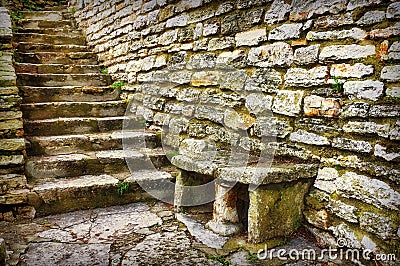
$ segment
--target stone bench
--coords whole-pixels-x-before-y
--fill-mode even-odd
[[[232,235],[243,229],[243,225],[247,223],[248,239],[253,242],[262,242],[269,239],[283,237],[294,231],[301,223],[304,197],[317,173],[319,165],[310,163],[293,161],[291,162],[275,160],[270,164],[259,165],[255,163],[247,165],[249,161],[256,161],[255,157],[239,153],[233,155],[228,151],[215,151],[209,150],[199,141],[195,140],[195,149],[180,148],[180,154],[172,157],[171,162],[181,170],[180,180],[176,180],[177,185],[201,185],[193,183],[194,174],[209,177],[202,180],[215,181],[215,197],[213,215],[213,219],[206,224],[208,228],[222,235]],[[243,193],[247,193],[248,201],[248,207],[247,214],[243,215],[237,207],[239,199]],[[242,222],[238,216],[247,217],[247,221]],[[175,202],[179,206],[179,195]],[[180,191],[178,186],[176,191]],[[244,187],[246,191],[242,192]]]

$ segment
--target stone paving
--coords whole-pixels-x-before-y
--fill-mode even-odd
[[[80,211],[38,218],[31,221],[21,221],[12,223],[4,221],[0,223],[0,237],[5,239],[7,250],[7,265],[137,265],[282,265],[288,262],[257,260],[255,255],[244,249],[245,241],[232,248],[232,240],[215,234],[204,228],[204,222],[182,213],[174,214],[172,206],[158,202],[154,203],[135,203],[127,205]],[[284,248],[312,248],[318,251],[320,249],[304,238],[294,238]],[[286,265],[341,265],[340,260],[339,262],[324,260],[320,262],[296,262]]]

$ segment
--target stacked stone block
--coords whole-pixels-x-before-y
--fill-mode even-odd
[[[133,101],[133,109],[153,124],[168,129],[164,142],[166,146],[179,147],[184,139],[208,139],[220,151],[238,147],[240,152],[256,155],[266,148],[262,138],[273,135],[276,139],[275,164],[280,165],[285,158],[291,162],[318,163],[319,172],[307,177],[315,181],[307,197],[303,213],[307,223],[313,227],[313,232],[328,244],[329,239],[346,238],[349,246],[375,250],[398,250],[400,221],[397,214],[399,206],[399,136],[400,92],[399,61],[400,3],[396,1],[358,0],[308,1],[300,0],[218,1],[196,0],[107,1],[71,0],[79,26],[85,30],[88,42],[114,78],[129,82],[121,96]],[[219,166],[211,162],[204,164],[191,153],[179,162],[179,156],[171,161],[187,171],[215,176]],[[268,217],[263,208],[252,205],[256,216]],[[267,236],[260,233],[253,240],[262,242]],[[298,191],[306,190],[304,186],[295,184]],[[284,179],[279,184],[284,188],[289,181]],[[266,204],[274,199],[261,196]]]

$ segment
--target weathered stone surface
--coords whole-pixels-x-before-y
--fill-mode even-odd
[[[389,52],[388,57],[388,59],[393,59],[397,60],[400,59],[400,42],[394,42],[390,47],[388,51]]]
[[[208,119],[215,122],[222,124],[223,124],[224,112],[226,111],[218,106],[212,106],[200,105],[196,107],[195,117],[202,119]]]
[[[219,27],[219,23],[208,23],[203,25],[203,36],[208,36],[216,34],[219,30],[220,26]]]
[[[316,63],[318,60],[318,54],[320,45],[318,43],[317,45],[313,45],[296,49],[294,55],[294,63],[301,65],[304,65]]]
[[[392,66],[386,66],[382,69],[381,74],[381,79],[386,80],[389,82],[396,82],[400,81],[400,65],[396,65]]]
[[[222,72],[220,75],[220,81],[219,79],[220,88],[223,89],[227,89],[235,91],[241,91],[244,87],[246,82],[247,76],[247,74],[245,70],[238,70],[236,71]]]
[[[245,84],[245,90],[247,91],[270,92],[276,92],[281,84],[282,84],[282,78],[281,73],[273,69],[267,68],[269,69],[257,69],[251,76],[247,78],[247,80]]]
[[[400,120],[397,120],[396,124],[395,125],[389,133],[390,139],[393,140],[400,140]]]
[[[388,138],[389,134],[390,124],[380,124],[373,122],[359,122],[349,121],[348,123],[343,126],[344,133],[345,132],[351,133],[366,134],[376,134],[379,136]]]
[[[215,55],[211,53],[206,53],[208,54],[197,54],[190,57],[187,67],[189,69],[200,69],[198,70],[205,69],[211,69],[215,67],[216,60],[216,56]]]
[[[274,0],[269,10],[266,12],[264,21],[268,24],[271,24],[282,21],[287,18],[288,15],[290,11],[290,5],[286,3],[282,0]]]
[[[181,84],[186,84],[190,83],[192,75],[192,72],[184,70],[182,71],[173,71],[168,74],[169,81],[174,83]]]
[[[260,114],[265,113],[271,110],[272,104],[272,100],[273,100],[272,96],[268,95],[264,95],[260,93],[252,93],[247,96],[245,100],[245,105],[249,112],[255,114]]]
[[[255,119],[251,116],[245,113],[239,113],[236,111],[232,109],[226,109],[224,115],[224,125],[234,130],[245,130],[249,129],[252,125]]]
[[[1,139],[0,142],[0,150],[9,151],[13,151],[24,150],[25,148],[25,140],[21,138],[22,139]]]
[[[196,72],[192,75],[191,84],[193,86],[197,86],[195,87],[202,86],[207,86],[214,85],[218,85],[219,77],[219,72],[217,71],[199,71],[201,72]]]
[[[234,44],[234,38],[232,37],[224,37],[222,38],[214,38],[210,39],[208,45],[208,49],[206,50],[211,51],[221,50],[223,49],[232,48]]]
[[[336,99],[328,98],[324,98],[319,96],[313,95],[311,95],[304,98],[304,112],[305,116],[319,116],[332,117],[336,117],[338,116],[340,111],[341,111],[341,106],[338,100]]]
[[[266,29],[264,28],[256,29],[244,32],[237,33],[235,36],[236,46],[253,46],[257,45],[262,41],[266,39]]]
[[[4,239],[2,238],[0,238],[0,262],[2,265],[6,265],[6,260],[7,256],[6,251],[6,243]]]
[[[231,52],[223,52],[219,55],[218,56],[216,62],[216,67],[220,69],[228,69],[232,70],[236,68],[240,68],[246,65],[246,56],[243,50],[235,50]]]
[[[372,10],[374,11],[369,11],[364,14],[357,22],[357,24],[361,26],[365,26],[375,24],[381,22],[385,19],[386,14],[385,11]]]
[[[227,242],[228,238],[223,236],[218,235],[207,229],[200,223],[184,214],[177,213],[176,218],[181,222],[185,224],[188,229],[189,233],[199,241],[208,247],[218,249],[222,249],[223,245]]]
[[[343,247],[359,249],[363,248],[360,242],[357,238],[356,234],[347,224],[343,223],[342,223],[336,226],[331,226],[328,228],[337,239],[344,239],[343,243]],[[336,240],[336,246],[338,245]]]
[[[303,143],[311,145],[329,145],[330,143],[328,139],[327,138],[314,133],[309,132],[302,130],[297,130],[297,131],[290,134],[290,138],[289,138],[291,141]]]
[[[319,66],[321,67],[316,67],[308,70],[303,68],[290,68],[287,72],[284,77],[285,82],[285,86],[298,86],[307,87],[321,85],[325,84],[328,73],[328,68],[325,66]]]
[[[368,232],[372,233],[376,235],[382,239],[389,239],[395,237],[397,229],[392,220],[387,217],[379,215],[375,213],[371,212],[364,212],[360,217],[360,228]]]
[[[350,0],[347,6],[347,10],[353,10],[359,7],[361,7],[373,5],[381,3],[381,0]]]
[[[386,16],[389,19],[396,19],[400,18],[400,4],[399,2],[395,2],[391,4],[390,4],[387,9]]]
[[[347,25],[351,25],[355,22],[353,20],[352,13],[350,12],[346,12],[348,13],[344,13],[335,15],[330,15],[316,18],[313,23],[315,28],[330,28]]]
[[[362,63],[356,63],[353,65],[344,63],[342,64],[334,64],[331,66],[330,75],[332,75],[330,76],[351,78],[352,77],[356,78],[360,78],[373,74],[375,68],[371,65],[366,65]]]
[[[224,14],[228,12],[233,10],[234,9],[234,5],[232,3],[228,2],[220,4],[215,14],[215,15],[219,16],[218,15]]]
[[[209,143],[204,140],[199,140],[187,138],[187,139],[183,140],[180,145],[179,148],[179,153],[184,156],[188,157],[192,159],[199,159],[197,160],[205,159],[209,159],[216,153],[215,148],[215,146],[210,143]]]
[[[195,8],[201,6],[203,2],[203,0],[182,0],[177,4],[175,10],[177,11],[175,12],[180,12]]]
[[[249,64],[261,67],[286,66],[290,65],[293,60],[293,53],[292,49],[288,43],[282,42],[277,42],[270,45],[259,46],[255,48],[251,48],[248,55]]]
[[[352,28],[354,29],[346,30],[333,31],[317,32],[311,31],[307,33],[306,39],[311,41],[318,40],[326,40],[345,39],[349,39],[360,40],[364,39],[368,36],[367,35],[365,31],[359,28]]]
[[[339,200],[336,200],[330,199],[327,208],[331,213],[347,221],[353,223],[357,223],[358,221],[358,217],[357,219],[356,213],[358,210],[357,208],[351,205],[346,204]]]
[[[375,54],[375,46],[371,45],[367,45],[363,46],[354,44],[350,45],[336,45],[324,47],[321,52],[319,56],[320,60],[324,61],[333,60],[356,59],[365,58],[367,57]]]
[[[302,23],[294,23],[290,24],[284,24],[273,29],[269,32],[268,39],[271,40],[283,40],[299,38],[300,36],[300,31],[303,25]]]
[[[303,95],[303,91],[296,91],[280,90],[275,97],[274,100],[272,108],[274,112],[290,116],[295,116],[300,113],[301,109],[301,104]]]
[[[294,0],[291,5],[290,20],[302,20],[313,17],[315,15],[319,15],[327,12],[334,13],[338,13],[338,11],[345,10],[347,1],[341,0],[335,0],[331,1],[327,0],[318,1],[316,0],[311,1],[303,0]]]
[[[368,103],[360,102],[355,102],[344,106],[340,115],[340,117],[346,118],[351,117],[366,117],[368,114],[370,106]]]
[[[283,138],[289,134],[292,130],[293,129],[288,122],[289,121],[280,120],[276,118],[272,117],[258,117],[255,123],[255,134],[260,137],[265,136],[269,136]]]
[[[358,152],[361,152],[368,153],[372,151],[372,147],[370,143],[365,141],[361,141],[344,138],[335,138],[332,143],[332,147],[342,149]]]
[[[371,106],[368,113],[370,117],[398,117],[400,114],[400,106],[396,105],[375,105]]]
[[[388,38],[392,36],[398,36],[400,33],[400,23],[397,23],[393,26],[392,26],[382,29],[377,29],[370,31],[369,35],[371,39],[380,38]]]
[[[365,99],[375,101],[379,99],[382,95],[383,94],[384,84],[380,81],[368,80],[364,80],[366,81],[349,81],[345,82],[343,86],[345,96],[346,95],[352,96],[359,99]]]
[[[383,158],[388,161],[399,161],[400,155],[400,153],[391,152],[387,152],[387,148],[379,144],[377,144],[375,145],[374,154],[375,156]]]
[[[169,45],[173,43],[177,40],[178,36],[178,32],[175,28],[175,30],[172,30],[164,32],[158,39],[158,44],[166,46],[167,45]]]
[[[388,185],[385,182],[352,172],[347,172],[341,175],[340,176],[336,169],[332,168],[324,168],[319,170],[317,179],[314,184],[315,187],[330,194],[335,192],[340,196],[347,198],[351,198],[363,201],[369,204],[371,204],[379,208],[386,208],[396,210],[400,207],[400,194],[394,190]]]
[[[16,174],[3,174],[0,179],[0,194],[3,192],[7,192],[7,190],[12,189],[21,188],[25,188],[27,181],[26,177],[24,175]]]
[[[189,16],[188,14],[184,13],[183,14],[176,16],[167,20],[166,25],[167,28],[178,27],[186,26],[188,22]]]
[[[295,230],[295,224],[298,223],[303,209],[303,205],[304,197],[308,190],[310,184],[299,182],[291,186],[286,188],[281,185],[272,186],[268,188],[263,189],[259,187],[255,190],[249,192],[250,202],[250,206],[248,211],[249,215],[248,236],[249,240],[256,243],[264,241],[271,238],[283,236]]]

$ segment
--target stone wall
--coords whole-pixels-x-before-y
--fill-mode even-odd
[[[4,7],[0,7],[0,220],[13,220],[16,214],[22,212],[24,208],[19,205],[26,202],[25,197],[21,197],[21,193],[26,186],[26,178],[24,174],[24,167],[25,145],[22,117],[22,113],[20,109],[21,98],[16,84],[16,76],[13,64],[13,48],[11,43],[12,35],[12,25],[9,10]]]
[[[345,238],[349,247],[391,251],[399,250],[400,166],[400,119],[400,38],[400,2],[375,0],[292,0],[238,0],[234,1],[182,0],[121,1],[70,0],[78,24],[85,32],[89,44],[98,55],[100,61],[116,81],[125,80],[122,97],[132,100],[131,111],[144,117],[150,125],[164,127],[170,134],[165,134],[163,142],[166,146],[180,149],[174,151],[193,159],[188,161],[171,160],[185,170],[213,176],[217,170],[210,164],[195,164],[201,157],[201,152],[214,149],[246,153],[258,157],[273,142],[275,158],[273,164],[318,164],[315,176],[305,173],[304,178],[315,181],[305,200],[304,217],[319,240],[327,244],[335,243],[337,238]],[[286,181],[292,181],[302,177],[302,171],[295,170],[286,175],[299,176]],[[261,206],[249,208],[262,210]]]

